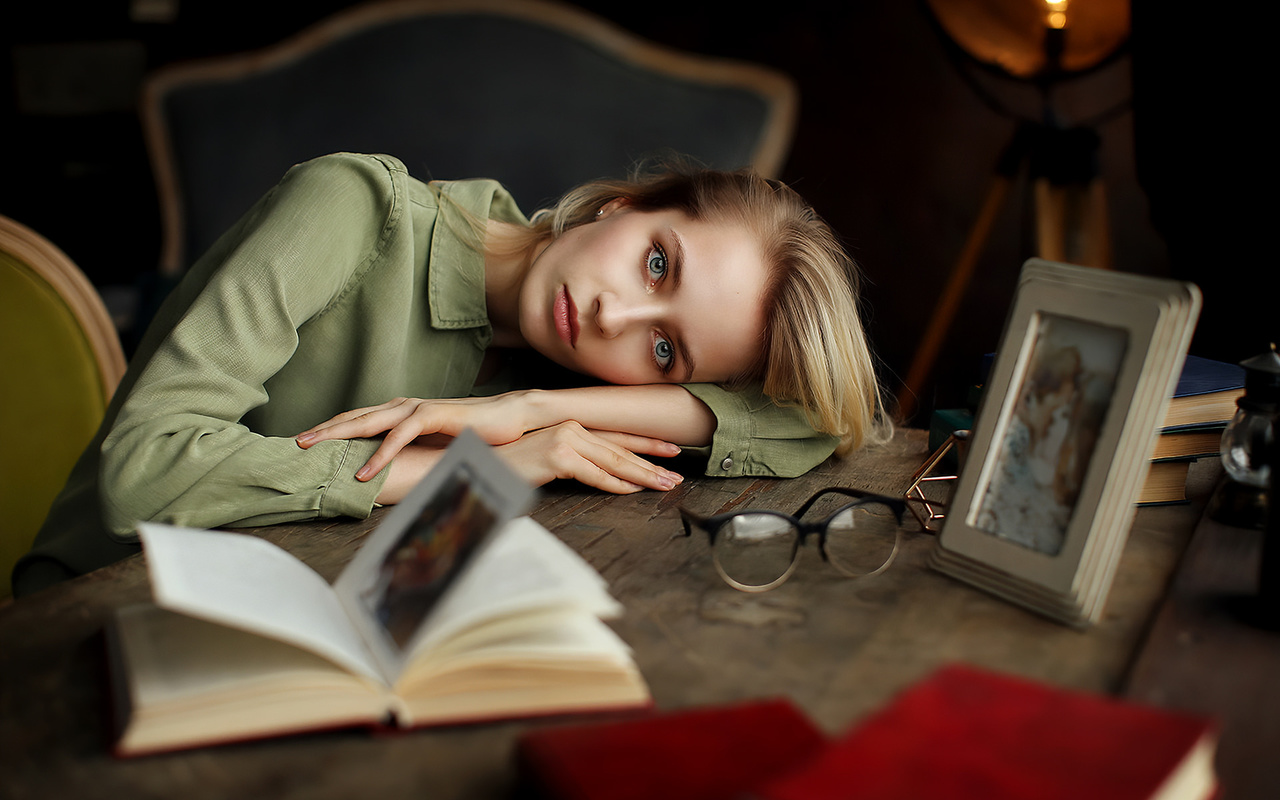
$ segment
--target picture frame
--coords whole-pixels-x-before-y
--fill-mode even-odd
[[[1084,627],[1099,618],[1125,541],[1163,413],[1177,379],[1202,301],[1198,288],[1188,283],[1031,259],[1025,263],[972,432],[965,467],[960,474],[930,563],[939,570],[1061,622]]]

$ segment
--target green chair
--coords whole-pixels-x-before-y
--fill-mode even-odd
[[[4,365],[0,389],[0,445],[4,450],[0,473],[0,603],[12,596],[10,577],[14,562],[27,551],[78,456],[97,430],[109,400],[125,369],[125,359],[115,330],[99,295],[75,264],[51,242],[13,220],[0,216],[0,365]]]

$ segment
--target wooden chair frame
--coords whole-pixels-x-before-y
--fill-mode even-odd
[[[85,275],[61,249],[35,231],[9,218],[0,216],[0,251],[8,252],[28,266],[49,284],[66,303],[78,321],[96,357],[104,399],[109,400],[125,371],[126,362],[118,334],[102,299]]]

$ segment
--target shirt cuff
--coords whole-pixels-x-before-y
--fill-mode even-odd
[[[685,450],[707,458],[705,474],[712,477],[794,477],[804,473],[826,460],[835,450],[839,438],[814,430],[802,408],[777,404],[757,387],[731,391],[714,384],[683,384],[684,388],[706,405],[718,419],[711,446]]]
[[[319,511],[321,517],[347,516],[362,519],[368,516],[376,505],[376,499],[387,479],[390,470],[389,466],[369,481],[358,481],[354,475],[374,454],[382,442],[376,439],[356,439],[348,441],[342,457],[322,494]]]

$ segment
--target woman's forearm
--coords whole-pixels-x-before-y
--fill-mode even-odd
[[[671,384],[647,385],[608,385],[552,390],[534,390],[527,395],[531,411],[532,427],[544,427],[573,419],[588,429],[616,431],[652,437],[684,446],[703,446],[710,443],[716,428],[716,417],[708,407],[679,385]]]

